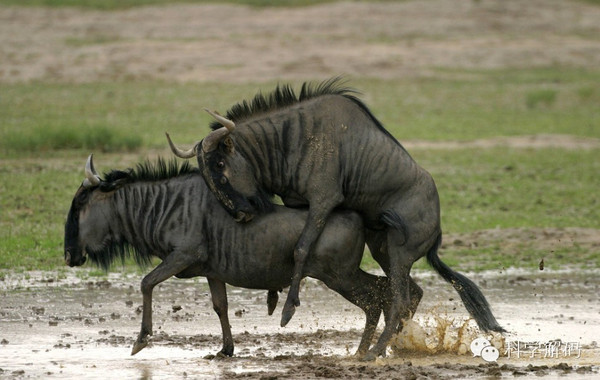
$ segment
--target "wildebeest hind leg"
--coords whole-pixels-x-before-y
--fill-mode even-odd
[[[409,295],[410,299],[409,310],[410,314],[405,316],[400,316],[400,321],[398,325],[397,332],[401,332],[404,326],[404,320],[411,318],[415,314],[423,295],[423,291],[419,285],[414,281],[412,277],[409,277]]]
[[[190,254],[178,252],[174,252],[169,255],[154,269],[147,275],[143,279],[141,285],[141,291],[143,295],[143,309],[141,330],[130,355],[134,355],[147,346],[148,342],[147,337],[152,334],[152,291],[155,286],[176,274],[184,270],[195,262],[197,258],[194,254]]]
[[[381,311],[389,309],[389,279],[385,277],[371,275],[360,270],[361,278],[359,283],[363,285],[363,292],[353,292],[356,299],[351,301],[362,309],[366,315],[366,323],[356,355],[361,358],[367,353],[372,342],[375,331],[381,315]]]
[[[407,318],[411,316],[410,301],[410,284],[412,280],[409,275],[414,259],[404,243],[400,244],[395,244],[399,241],[404,242],[404,236],[396,236],[397,231],[388,228],[388,239],[387,239],[389,254],[389,276],[391,296],[392,297],[388,312],[385,316],[385,327],[377,342],[364,357],[363,360],[373,360],[378,356],[384,356],[388,344],[392,337],[397,331],[402,318]]]
[[[324,267],[316,277],[322,280],[328,287],[341,295],[346,299],[363,310],[366,316],[366,323],[356,355],[359,357],[367,353],[373,338],[383,307],[389,300],[385,299],[389,296],[389,282],[387,277],[373,275],[358,269],[351,272],[345,271],[345,265],[340,263],[336,268],[332,268]]]
[[[372,256],[380,265],[388,277],[389,275],[389,255],[387,241],[387,231],[376,231],[367,229],[366,232],[367,243],[369,247]],[[402,315],[396,332],[402,331],[403,327],[403,319],[411,317],[415,314],[422,297],[423,292],[419,285],[409,276],[409,292],[410,302],[409,307],[410,315],[403,316]]]

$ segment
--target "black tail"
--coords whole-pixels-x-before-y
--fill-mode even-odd
[[[442,238],[441,233],[436,242],[427,254],[427,261],[443,278],[453,286],[460,296],[467,310],[476,321],[481,330],[486,331],[507,332],[498,323],[492,313],[489,305],[485,297],[477,286],[473,282],[463,275],[454,271],[441,261],[437,254],[438,249],[441,244]]]

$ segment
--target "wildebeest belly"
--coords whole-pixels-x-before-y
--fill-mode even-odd
[[[290,285],[294,264],[294,248],[304,227],[308,211],[277,207],[274,212],[256,218],[252,222],[244,224],[235,223],[232,219],[231,230],[226,242],[220,242],[218,252],[209,252],[206,267],[208,271],[203,275],[218,279],[234,286],[259,289],[279,289]],[[341,259],[345,264],[348,260],[355,260],[358,267],[364,246],[363,227],[361,218],[355,213],[348,211],[334,212],[328,219],[326,226],[306,264],[305,272],[319,279],[319,273],[327,271],[327,266],[336,266]]]

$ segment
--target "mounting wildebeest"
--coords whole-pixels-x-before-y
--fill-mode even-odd
[[[355,95],[355,91],[341,86],[337,78],[313,86],[304,84],[298,97],[290,86],[278,86],[268,97],[258,93],[252,101],[235,105],[224,116],[208,111],[216,120],[211,126],[214,131],[188,151],[180,150],[169,140],[173,153],[184,158],[197,157],[201,172],[209,187],[227,211],[238,221],[248,221],[256,214],[269,209],[269,195],[278,194],[287,206],[309,206],[308,218],[294,251],[295,267],[291,286],[283,311],[281,325],[287,324],[299,302],[299,284],[307,260],[333,209],[340,207],[359,211],[367,228],[367,243],[374,257],[389,277],[393,296],[390,312],[386,317],[386,326],[376,345],[369,351],[369,359],[383,354],[392,334],[402,327],[402,319],[411,317],[417,287],[408,275],[415,261],[426,255],[429,263],[457,290],[468,310],[483,330],[503,331],[493,316],[485,298],[474,283],[449,268],[438,259],[437,250],[441,243],[440,210],[437,190],[431,175],[416,163],[405,149],[381,124]]]
[[[146,163],[133,170],[109,172],[103,179],[96,173],[90,156],[86,164],[86,177],[73,199],[65,227],[65,262],[71,266],[84,265],[87,257],[106,270],[115,259],[123,259],[132,252],[138,263],[148,263],[153,255],[163,261],[143,279],[141,286],[143,297],[143,313],[141,330],[132,351],[133,355],[146,346],[148,335],[152,335],[152,290],[156,285],[172,276],[183,278],[205,276],[208,280],[214,308],[220,319],[223,335],[223,347],[220,354],[233,355],[233,342],[227,314],[227,299],[225,283],[241,287],[269,290],[268,305],[271,314],[277,302],[277,290],[289,286],[293,268],[293,249],[305,223],[307,212],[275,206],[274,212],[243,225],[233,221],[216,201],[196,168],[186,163],[179,167],[175,161],[168,164],[161,159],[154,165]],[[362,309],[366,315],[366,325],[358,350],[359,355],[367,352],[382,310],[389,301],[384,298],[389,292],[387,278],[366,273],[359,268],[364,248],[364,227],[359,215],[350,211],[340,211],[332,214],[305,268],[305,274],[321,280],[329,287]]]

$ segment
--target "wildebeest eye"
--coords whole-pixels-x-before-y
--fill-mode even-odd
[[[225,185],[228,181],[227,177],[223,176],[222,178],[221,176],[220,183],[223,185]]]
[[[223,168],[225,165],[223,161],[219,161],[218,163],[217,161],[217,167],[219,168]]]

